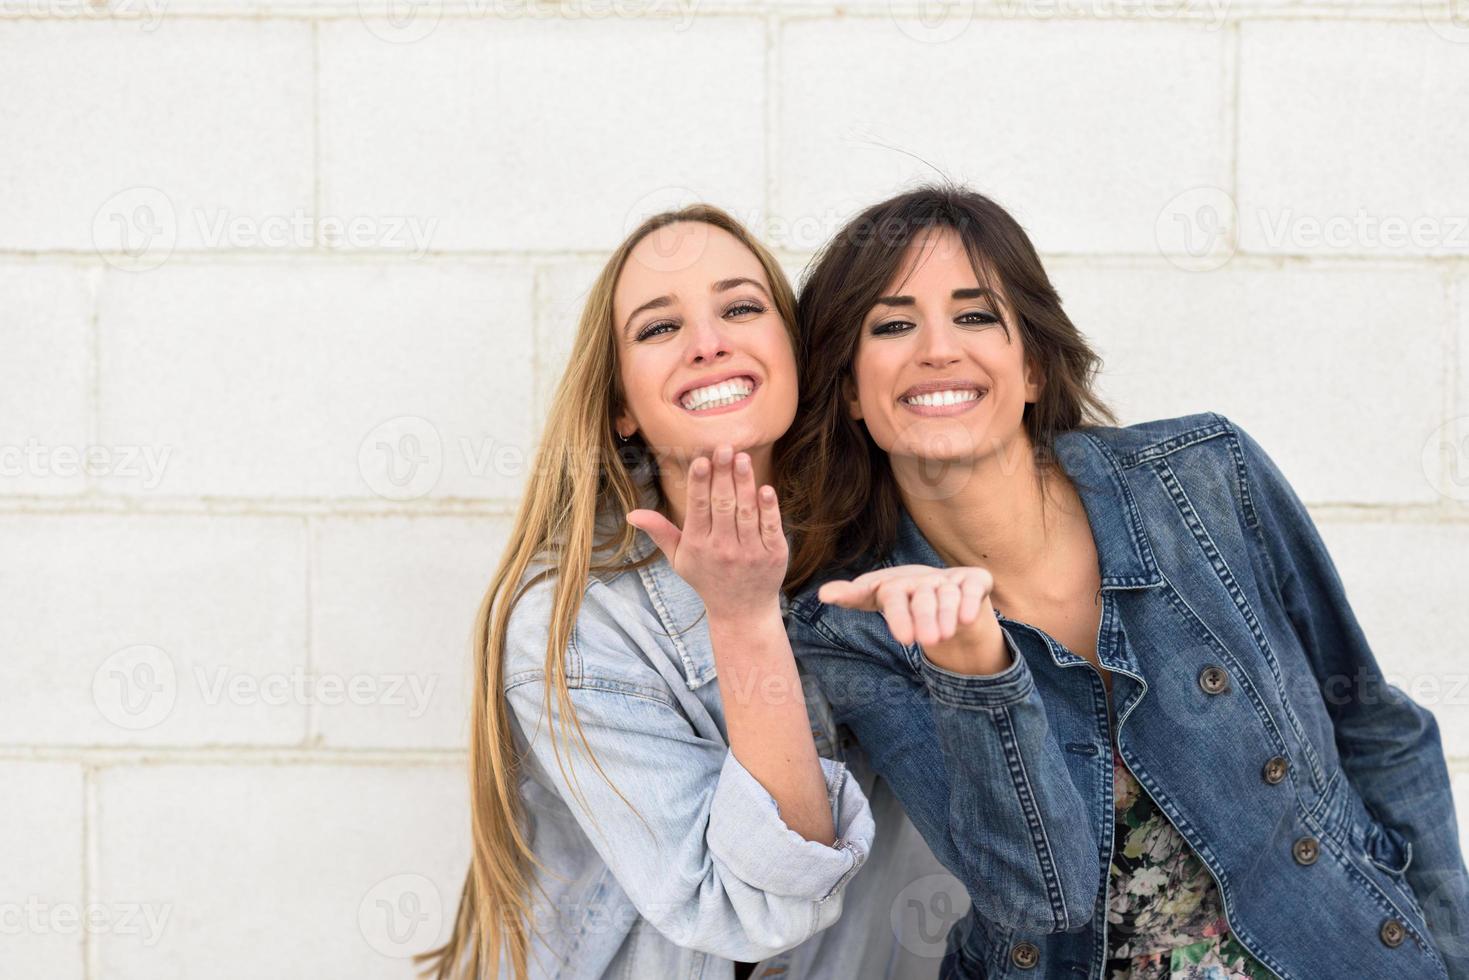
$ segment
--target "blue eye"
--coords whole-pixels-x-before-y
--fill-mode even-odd
[[[733,315],[759,314],[765,312],[765,308],[757,304],[747,301],[737,303],[737,304],[726,311],[726,316]]]

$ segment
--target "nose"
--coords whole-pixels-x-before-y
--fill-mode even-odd
[[[920,324],[917,329],[917,360],[922,366],[941,368],[954,364],[960,360],[960,350],[947,326],[941,324]]]
[[[716,317],[699,317],[690,319],[685,326],[684,333],[687,343],[686,353],[690,364],[701,365],[717,363],[731,355],[728,339],[723,330],[724,322]]]

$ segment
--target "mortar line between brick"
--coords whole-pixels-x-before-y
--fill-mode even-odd
[[[1328,21],[1358,23],[1422,23],[1427,13],[1418,6],[1381,6],[1364,9],[1351,4],[1322,5],[1314,7],[1236,7],[1226,15],[1230,21]],[[734,4],[706,6],[695,15],[700,19],[752,19],[776,12],[785,20],[822,20],[873,21],[925,15],[922,3],[895,3],[889,8],[877,4],[869,9],[854,9],[835,2],[792,10],[772,4],[749,6]],[[349,8],[277,6],[253,9],[242,4],[235,9],[187,8],[166,15],[166,19],[177,21],[251,21],[274,20],[329,22],[362,19],[359,11]],[[1139,23],[1136,15],[1104,15],[1078,10],[1040,16],[1009,11],[999,3],[981,3],[974,6],[972,21],[1056,23]],[[0,21],[42,21],[91,23],[101,19],[124,22],[145,20],[146,15],[114,12],[78,18],[73,15],[36,13],[0,14]],[[532,20],[533,16],[487,18],[466,4],[446,4],[439,12],[439,21]],[[1150,23],[1207,24],[1217,16],[1209,10],[1154,18]],[[684,11],[648,11],[636,19],[653,22],[682,20]],[[1432,20],[1449,21],[1450,10],[1446,5],[1434,8]]]
[[[322,186],[320,106],[321,94],[320,47],[320,22],[313,20],[311,24],[312,92],[312,144],[311,148],[312,162],[312,243],[315,248],[320,248],[324,245],[320,238],[320,229],[322,221],[323,193]]]
[[[548,409],[548,380],[542,377],[541,363],[545,332],[548,328],[546,312],[548,292],[544,266],[536,265],[532,267],[531,278],[532,329],[531,338],[531,363],[534,405],[537,419],[543,419]]]
[[[106,275],[105,269],[94,266],[84,278],[88,299],[87,364],[88,379],[87,392],[87,445],[92,446],[100,445],[100,392],[101,382],[100,359],[100,307],[103,283]],[[100,493],[99,477],[88,467],[84,467],[83,493],[90,497]]]
[[[776,216],[776,203],[780,198],[776,181],[780,151],[779,128],[780,107],[779,88],[781,66],[780,47],[783,31],[783,22],[779,15],[771,13],[765,17],[763,34],[764,86],[763,124],[765,130],[763,195],[765,231],[759,236],[768,244],[772,244],[769,231]]]
[[[1229,25],[1226,37],[1226,54],[1225,58],[1227,107],[1226,114],[1226,145],[1228,180],[1228,194],[1235,207],[1235,219],[1231,226],[1232,246],[1231,255],[1237,255],[1241,247],[1242,227],[1239,180],[1240,107],[1242,64],[1242,26],[1236,22]]]
[[[82,893],[83,908],[93,908],[98,900],[99,834],[99,806],[96,783],[97,772],[90,766],[84,766],[82,770]],[[84,928],[81,932],[81,950],[84,980],[100,980],[101,975],[98,949],[90,930]]]
[[[306,677],[311,677],[314,669],[314,641],[316,633],[315,608],[315,595],[316,589],[315,572],[320,524],[312,515],[305,515],[304,520],[305,551],[304,558],[305,569],[304,598],[305,609],[304,624],[304,669]],[[305,723],[304,744],[313,746],[320,737],[320,723],[318,698],[307,698]]]
[[[1463,325],[1469,324],[1463,305],[1469,292],[1469,278],[1454,275],[1453,270],[1445,270],[1444,284],[1447,313],[1442,341],[1446,367],[1445,391],[1443,395],[1445,422],[1450,424],[1449,439],[1440,439],[1440,485],[1446,487],[1458,470],[1469,465],[1469,461],[1455,459],[1456,454],[1469,450],[1469,444],[1453,439],[1457,435],[1462,440],[1469,440],[1469,426],[1454,423],[1469,406],[1461,405],[1459,393],[1463,382],[1461,352]],[[1441,494],[1440,501],[1444,514],[1452,515],[1466,503]]]

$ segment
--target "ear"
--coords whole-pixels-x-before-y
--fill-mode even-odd
[[[863,420],[863,415],[860,404],[851,375],[847,373],[843,378],[841,384],[842,396],[847,405],[849,418],[853,420]]]
[[[1029,354],[1024,358],[1025,372],[1026,402],[1037,402],[1045,385],[1045,377],[1038,364]]]
[[[629,438],[637,432],[637,425],[635,421],[625,409],[623,412],[619,413],[614,422],[615,430],[619,436],[625,439]]]

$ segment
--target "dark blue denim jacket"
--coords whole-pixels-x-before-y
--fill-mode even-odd
[[[1112,674],[1118,746],[1128,767],[1216,877],[1231,931],[1258,959],[1286,980],[1421,980],[1469,977],[1469,885],[1459,844],[1449,778],[1434,715],[1385,681],[1312,519],[1279,470],[1252,437],[1221,415],[1206,413],[1124,427],[1074,430],[1059,437],[1056,455],[1082,496],[1099,555],[1103,604],[1097,658]],[[951,931],[949,943],[963,975],[990,978],[1101,978],[1106,949],[1107,877],[1114,831],[1108,701],[1099,672],[1042,631],[997,614],[1015,659],[1002,673],[978,676],[950,673],[893,639],[881,615],[821,604],[814,583],[793,599],[789,623],[795,652],[901,801],[938,858],[969,890],[974,910]],[[944,564],[905,513],[897,545],[882,564]]]

